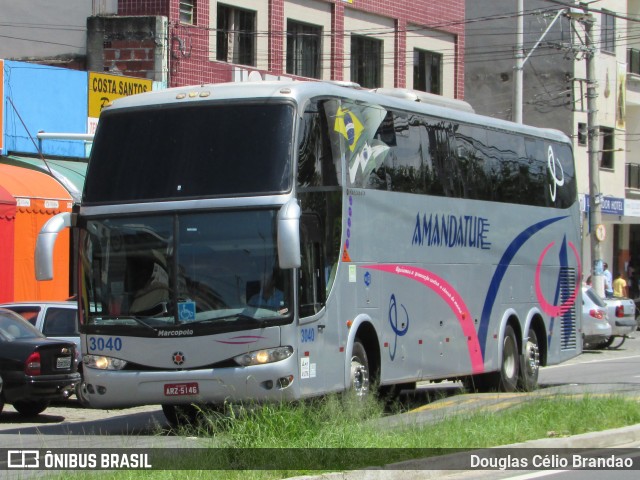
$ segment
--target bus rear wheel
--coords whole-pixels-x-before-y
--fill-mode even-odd
[[[516,392],[519,375],[519,351],[515,333],[511,325],[506,325],[503,341],[502,364],[499,372],[499,390],[506,392]]]
[[[351,383],[350,387],[355,393],[357,397],[363,397],[368,395],[370,388],[369,365],[366,351],[362,343],[357,339],[356,339],[353,346],[351,360]]]
[[[518,384],[520,365],[519,351],[515,332],[511,326],[507,324],[503,339],[502,358],[500,370],[496,372],[480,374],[462,378],[463,386],[467,391],[476,392],[484,392],[495,391],[512,392],[516,391]]]
[[[534,330],[529,330],[528,336],[523,347],[523,354],[521,358],[520,373],[520,378],[519,385],[522,390],[527,391],[532,391],[536,389],[538,384],[538,378],[540,363],[539,343],[538,342],[537,336]]]

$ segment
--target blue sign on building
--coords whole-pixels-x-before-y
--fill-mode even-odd
[[[624,198],[620,198],[608,196],[604,196],[602,200],[601,207],[601,213],[620,216],[624,216],[624,206],[625,202]],[[585,204],[585,212],[589,213],[590,199],[589,195],[584,194]]]

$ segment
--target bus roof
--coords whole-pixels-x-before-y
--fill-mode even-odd
[[[570,140],[562,131],[535,127],[476,114],[467,102],[443,97],[431,101],[432,96],[426,95],[422,92],[415,92],[405,89],[385,89],[371,90],[361,88],[355,84],[343,82],[309,81],[286,81],[239,82],[185,86],[144,93],[117,99],[106,110],[136,107],[155,106],[182,103],[207,102],[231,99],[260,99],[289,98],[300,104],[304,104],[307,100],[317,97],[339,97],[374,104],[378,104],[391,109],[419,112],[428,115],[436,116],[496,129],[511,131],[522,134],[540,137],[571,144]]]

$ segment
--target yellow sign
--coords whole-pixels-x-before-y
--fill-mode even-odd
[[[152,80],[147,79],[89,72],[89,77],[88,100],[88,116],[94,118],[98,118],[103,107],[115,99],[136,94],[147,92],[152,90]]]

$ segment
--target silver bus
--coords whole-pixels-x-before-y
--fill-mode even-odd
[[[406,91],[372,91],[326,82],[261,82],[194,86],[142,94],[117,100],[102,111],[90,159],[82,200],[73,213],[54,218],[41,234],[37,254],[40,278],[51,278],[51,246],[59,229],[71,225],[78,233],[78,294],[85,396],[93,407],[108,408],[161,403],[170,422],[199,404],[221,404],[225,402],[294,400],[351,389],[362,395],[374,390],[387,394],[420,381],[458,379],[475,389],[530,390],[536,387],[539,367],[561,362],[580,354],[580,215],[571,143],[564,134],[475,115],[464,102],[439,99]]]

